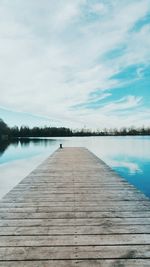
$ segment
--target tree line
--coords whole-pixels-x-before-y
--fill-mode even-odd
[[[109,129],[99,130],[95,131],[87,129],[79,129],[73,130],[69,128],[63,127],[46,127],[48,126],[42,127],[37,127],[29,128],[28,126],[24,126],[18,127],[19,126],[9,127],[1,118],[0,120],[0,137],[1,139],[25,137],[59,137],[80,136],[118,136],[139,135],[150,135],[150,127],[142,127],[138,128],[132,127],[126,128],[128,127],[124,127],[120,129],[115,128],[113,129]]]

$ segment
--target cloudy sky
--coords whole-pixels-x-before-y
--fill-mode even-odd
[[[75,127],[85,127],[94,129],[108,127],[137,126],[148,125],[150,117],[150,0],[33,0],[0,0],[0,115],[10,126],[25,124],[30,126],[37,125],[50,125]]]

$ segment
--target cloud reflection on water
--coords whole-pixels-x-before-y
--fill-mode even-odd
[[[122,161],[108,160],[107,163],[108,165],[113,167],[116,168],[120,167],[122,168],[126,168],[128,172],[132,175],[132,174],[141,173],[143,172],[140,168],[138,164],[133,162]]]
[[[36,156],[32,158],[28,159],[18,160],[2,164],[1,166],[0,164],[0,174],[1,172],[0,181],[0,198],[2,197],[10,190],[16,185],[25,177],[35,168],[46,158],[46,155],[41,155],[43,156]]]

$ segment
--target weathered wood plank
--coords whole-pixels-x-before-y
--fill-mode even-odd
[[[112,234],[104,235],[105,234],[97,235],[72,235],[64,236],[66,235],[46,236],[32,236],[34,235],[28,236],[1,236],[0,239],[0,247],[6,247],[10,246],[15,247],[19,246],[23,247],[23,246],[27,247],[38,246],[38,247],[45,246],[79,246],[84,246],[91,245],[89,246],[110,245],[143,245],[145,244],[150,245],[150,234],[133,234],[129,233],[131,234],[124,234],[120,235],[116,234]]]
[[[4,261],[0,262],[0,267],[45,267],[78,267],[76,266],[85,267],[149,267],[149,259],[128,259],[124,260],[120,259],[106,260],[91,260],[87,259],[89,260],[56,260],[32,261]]]
[[[88,197],[88,194],[87,196],[81,195],[80,200],[76,195],[77,200],[77,204],[79,202],[92,202],[97,201],[97,203],[105,202],[106,200],[115,201],[128,201],[129,197],[131,201],[132,200],[136,200],[139,199],[139,201],[145,200],[145,198],[141,196],[141,199],[140,196],[129,195],[123,194],[125,195],[113,195],[115,196],[108,195],[108,197],[106,196],[102,196],[101,201],[100,201],[98,196]],[[32,201],[43,201],[56,202],[56,198],[57,200],[57,202],[73,202],[74,200],[73,194],[72,197],[68,195],[69,196],[64,196],[58,197],[60,196],[50,197],[40,197],[39,195],[39,199],[37,195],[37,197],[27,197],[25,201],[23,197],[17,197],[17,201],[20,202],[25,202],[27,203]],[[14,202],[16,201],[16,197],[8,197],[3,200],[5,202]]]
[[[111,205],[102,204],[100,207],[97,202],[97,206],[88,205],[88,202],[86,205],[88,206],[79,206],[73,207],[73,205],[67,206],[57,206],[48,206],[48,202],[46,206],[39,207],[38,205],[34,207],[17,207],[1,208],[0,206],[0,215],[3,215],[3,213],[19,213],[26,212],[24,213],[33,212],[31,213],[37,212],[41,212],[45,213],[49,212],[73,211],[73,210],[77,212],[78,211],[88,211],[86,212],[95,211],[134,211],[132,210],[141,211],[143,210],[143,207],[145,211],[150,211],[150,207],[148,203],[142,205],[142,203],[141,202],[135,210],[135,202],[127,205],[127,202],[126,205],[120,205],[116,203]]]
[[[89,225],[83,226],[45,226],[43,227],[39,226],[33,227],[35,226],[29,227],[31,226],[27,227],[26,226],[22,227],[6,227],[0,227],[0,236],[3,235],[73,235],[78,234],[87,235],[88,233],[101,235],[99,234],[122,234],[129,233],[150,234],[150,225],[139,225],[127,224],[123,225],[108,223],[104,223],[103,225],[87,226]]]
[[[130,224],[143,225],[150,225],[150,218],[147,218],[145,221],[145,218],[126,218],[128,217],[122,218],[118,218],[114,217],[116,218],[79,218],[67,219],[69,218],[63,219],[58,218],[56,219],[27,219],[29,218],[24,219],[16,220],[18,219],[6,220],[0,220],[0,227],[11,226],[15,226],[19,227],[26,226],[52,226],[57,225],[65,226],[74,225],[79,226],[96,225],[101,226],[99,225],[111,224],[115,225],[116,224],[126,225]]]
[[[116,250],[116,246],[78,246],[74,247],[70,246],[50,247],[14,247],[15,248],[9,247],[5,248],[0,247],[0,260],[25,260],[23,259],[30,260],[49,260],[68,259],[72,259],[74,260],[78,258],[83,259],[96,259],[94,258],[101,259],[141,259],[139,258],[146,259],[150,259],[150,245],[138,245],[140,246],[135,245],[134,247],[129,245],[128,246],[124,245],[124,246],[119,245]]]
[[[141,218],[141,217],[145,218],[145,219],[150,217],[150,212],[148,211],[143,212],[141,209],[141,211],[127,212],[117,211],[109,210],[111,211],[106,211],[98,212],[100,211],[94,212],[90,211],[84,212],[85,211],[80,212],[76,212],[72,211],[71,213],[70,211],[64,212],[49,212],[45,213],[41,212],[30,213],[32,212],[24,213],[26,212],[18,213],[4,213],[0,214],[0,219],[27,219],[25,218],[32,219],[37,219],[41,218],[46,219],[68,218],[66,219],[73,218],[113,218],[111,217],[123,218],[127,217],[132,218]]]
[[[42,194],[44,190],[45,194],[47,194],[51,193],[52,195],[55,194],[74,194],[75,189],[76,190],[76,194],[104,194],[106,190],[109,194],[123,193],[121,192],[127,193],[131,192],[131,193],[135,192],[136,194],[136,189],[128,188],[130,187],[126,188],[122,189],[122,188],[107,188],[102,187],[96,188],[97,187],[87,188],[88,187],[80,188],[81,187],[76,188],[78,189],[69,187],[69,189],[68,191],[68,187],[64,188],[61,187],[55,188],[51,186],[51,188],[49,189],[38,187],[40,188],[27,188],[29,187],[23,188],[21,191],[21,187],[19,190],[13,189],[9,195],[9,196],[18,195],[18,196],[22,193],[29,194],[31,193],[32,195],[37,194]]]

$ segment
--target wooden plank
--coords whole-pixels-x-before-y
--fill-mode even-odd
[[[68,259],[72,259],[74,260],[78,258],[83,259],[96,259],[94,258],[101,259],[141,259],[139,258],[146,259],[150,259],[150,245],[135,245],[134,247],[129,245],[128,246],[124,245],[125,246],[119,245],[116,250],[116,246],[78,246],[74,247],[70,246],[50,247],[14,247],[10,247],[4,248],[0,247],[0,260],[14,260],[14,261],[27,259],[25,260],[49,260]]]
[[[45,266],[48,267],[78,267],[76,266],[85,267],[149,267],[149,259],[137,259],[139,260],[133,259],[128,259],[124,260],[120,259],[108,260],[91,260],[87,259],[89,260],[52,260],[36,261],[38,260],[32,261],[4,261],[0,262],[0,267],[45,267]]]
[[[3,235],[72,235],[79,234],[86,235],[89,233],[94,234],[92,235],[99,234],[97,235],[104,234],[114,234],[137,233],[142,234],[142,233],[146,234],[150,234],[150,225],[138,225],[128,224],[122,225],[109,223],[105,223],[105,224],[97,226],[98,225],[92,226],[63,226],[43,226],[45,227],[40,226],[26,227],[27,226],[21,227],[6,227],[0,227],[0,236]]]
[[[62,190],[66,188],[67,189],[68,187],[73,190],[75,189],[79,189],[81,192],[84,188],[84,190],[95,190],[99,189],[99,191],[103,189],[104,186],[104,190],[108,190],[107,189],[111,191],[111,189],[114,190],[121,190],[121,187],[124,185],[124,188],[122,188],[123,191],[132,191],[137,192],[137,190],[128,184],[121,183],[117,185],[113,184],[112,182],[108,183],[94,183],[94,181],[90,181],[92,182],[90,185],[86,179],[85,178],[85,182],[87,182],[86,186],[83,180],[83,183],[75,181],[74,188],[71,183],[73,181],[68,180],[68,178],[65,182],[65,176],[64,178],[64,183],[55,180],[55,183],[50,182],[46,181],[44,183],[38,183],[38,182],[36,179],[33,185],[33,183],[28,185],[23,185],[19,187],[13,189],[12,192],[18,192],[18,189],[21,190],[30,189],[32,190],[37,189],[42,190],[46,184],[51,185],[51,187],[49,188],[45,188],[45,190],[49,191],[54,188]],[[48,178],[51,179],[51,177]],[[98,188],[96,186],[97,184]],[[34,184],[34,188],[33,186]],[[42,180],[42,177],[41,178]],[[99,178],[100,180],[100,177]]]
[[[138,211],[142,211],[144,207],[145,212],[146,211],[150,211],[150,207],[147,203],[146,205],[141,203],[135,208],[135,203],[128,204],[124,205],[117,203],[117,207],[116,208],[116,203],[111,205],[102,204],[100,207],[97,202],[97,206],[85,204],[88,206],[79,206],[73,207],[73,205],[65,206],[61,205],[63,206],[58,205],[56,206],[48,206],[48,204],[47,202],[47,206],[37,206],[39,205],[32,207],[17,207],[1,208],[0,206],[0,212],[1,216],[3,213],[19,213],[26,212],[24,213],[33,212],[31,213],[38,212],[44,212],[42,213],[61,211],[84,211],[90,212],[91,211],[112,211],[110,210],[119,211],[131,211],[135,210]]]
[[[49,212],[45,213],[41,212],[30,213],[32,212],[24,213],[26,212],[18,213],[3,213],[0,215],[0,219],[27,219],[25,218],[32,219],[38,219],[40,218],[47,219],[68,218],[66,219],[73,218],[113,218],[111,217],[123,218],[127,217],[132,218],[141,218],[141,217],[145,218],[145,220],[150,217],[150,212],[148,211],[143,212],[142,210],[140,211],[129,212],[123,211],[125,212],[119,211],[117,211],[113,210],[115,211],[110,211],[94,212],[90,211],[84,212],[69,212],[71,211],[63,212]]]
[[[148,267],[149,265],[149,260],[141,259],[143,260],[137,260],[133,259],[129,260],[120,260],[116,259],[114,260],[55,260],[35,261],[23,261],[15,262],[15,267],[44,267],[42,266],[51,267],[74,267],[78,266],[83,267],[108,267],[112,266],[117,267],[124,267],[122,266],[131,267]],[[11,261],[7,262],[0,262],[0,267],[10,267],[14,266],[14,261]]]
[[[32,195],[39,193],[39,194],[44,192],[43,191],[44,189],[45,194],[50,194],[48,193],[55,194],[74,194],[74,190],[76,190],[76,194],[92,194],[94,193],[99,194],[103,194],[107,189],[107,191],[109,194],[113,194],[125,192],[129,193],[130,192],[135,192],[136,194],[136,189],[130,188],[130,187],[122,189],[121,187],[119,188],[115,188],[109,187],[111,188],[105,187],[97,187],[99,188],[94,187],[88,188],[90,187],[82,187],[73,188],[69,187],[69,191],[68,192],[68,187],[64,188],[60,187],[53,187],[49,188],[49,189],[45,187],[41,188],[42,187],[36,188],[38,187],[34,188],[24,187],[26,188],[13,189],[9,195],[20,195],[23,191],[25,194],[29,193],[34,194]]]
[[[128,211],[137,211],[135,212],[141,211],[142,207],[146,212],[150,211],[149,203],[147,203],[143,202],[139,203],[135,201],[102,201],[101,203],[96,201],[85,201],[79,202],[78,200],[75,204],[76,211],[83,211],[83,209],[86,211],[106,211],[107,209],[117,211]],[[67,212],[67,208],[71,208],[74,201],[53,201],[43,200],[45,201],[37,200],[33,201],[29,202],[20,202],[15,201],[11,202],[5,202],[4,205],[0,205],[1,213],[5,212],[5,209],[10,211],[11,213],[11,209],[16,209],[16,212],[24,208],[26,209],[30,208],[31,209],[36,207],[40,209],[44,206],[45,210],[49,208],[49,211],[53,211],[53,210],[56,206],[56,211],[60,211],[58,210],[62,207],[64,207],[64,211],[66,210]],[[125,210],[128,209],[129,207],[129,210]]]
[[[100,212],[98,213],[109,212],[119,213],[122,212],[143,212],[143,208],[145,212],[145,213],[149,215],[150,209],[148,205],[142,205],[134,206],[138,203],[135,203],[135,205],[129,203],[128,205],[121,205],[117,206],[117,202],[114,203],[116,204],[111,206],[109,205],[89,205],[88,207],[88,202],[87,202],[80,206],[73,206],[74,201],[68,203],[65,203],[61,202],[62,205],[58,205],[61,203],[52,203],[51,201],[51,205],[48,207],[49,202],[48,201],[45,207],[41,202],[41,206],[33,206],[17,207],[13,208],[13,207],[6,208],[2,208],[0,214],[2,217],[4,214],[13,213],[39,213],[66,212],[74,212],[76,216],[79,213],[84,213],[88,215],[89,213],[90,215],[93,213]]]
[[[100,196],[95,197],[97,196],[90,197],[81,195],[80,200],[76,195],[77,200],[77,204],[79,202],[86,202],[93,201],[91,202],[98,201],[97,203],[105,202],[106,200],[115,201],[128,201],[129,197],[131,201],[132,200],[136,200],[139,199],[139,201],[145,200],[145,198],[141,196],[141,199],[140,196],[132,195],[113,195],[115,196],[108,195],[108,198],[106,195],[101,197],[101,202],[99,199]],[[17,197],[17,201],[19,202],[25,202],[27,203],[32,201],[44,201],[55,202],[56,200],[60,202],[69,202],[74,201],[74,199],[73,194],[71,198],[68,194],[68,196],[64,196],[58,197],[60,196],[50,197],[40,197],[39,195],[39,199],[37,195],[37,197],[27,197],[25,201],[24,201],[24,197]],[[14,202],[16,201],[16,197],[9,197],[5,198],[4,202]]]
[[[24,219],[16,220],[18,219],[6,220],[0,220],[0,227],[11,226],[15,226],[19,227],[26,226],[48,226],[61,225],[69,226],[74,225],[79,226],[94,225],[98,225],[98,226],[106,224],[119,224],[124,225],[128,224],[145,225],[150,225],[150,218],[147,218],[145,221],[145,218],[126,218],[128,217],[122,218],[118,218],[114,217],[116,218],[79,218],[67,219],[69,218],[63,219],[58,218],[56,219],[40,219],[42,218],[36,219],[27,219],[29,218]]]
[[[0,247],[6,247],[10,246],[15,247],[19,246],[23,247],[23,246],[27,247],[38,246],[38,247],[45,246],[84,246],[91,245],[89,246],[111,245],[143,245],[145,244],[150,245],[150,234],[133,234],[129,233],[131,234],[124,234],[120,235],[116,234],[111,234],[103,235],[105,234],[97,235],[70,235],[66,236],[64,235],[60,235],[52,236],[54,235],[42,236],[32,236],[34,235],[28,236],[1,236],[0,239]]]

